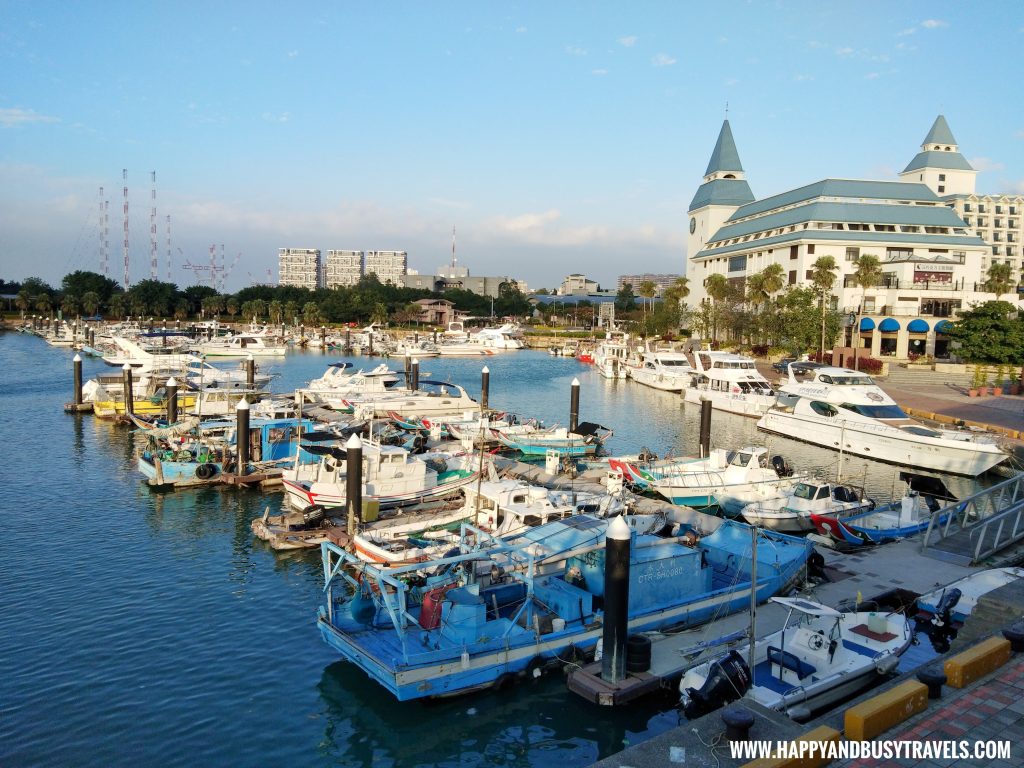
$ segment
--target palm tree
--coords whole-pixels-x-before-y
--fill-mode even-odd
[[[275,325],[280,324],[284,313],[283,303],[279,300],[275,299],[269,302],[268,311],[270,322]]]
[[[650,280],[643,280],[638,289],[638,295],[649,301],[653,308],[653,298],[656,294],[657,290],[657,284]],[[647,305],[645,302],[644,307],[644,314],[646,314]]]
[[[810,276],[814,291],[818,294],[821,311],[821,317],[820,362],[824,362],[826,313],[826,298],[831,295],[832,290],[839,268],[833,256],[821,256],[813,263]]]
[[[108,307],[111,314],[119,319],[124,319],[126,302],[125,299],[125,294],[119,292],[112,294],[108,302]]]
[[[174,316],[176,320],[183,320],[187,318],[191,310],[191,304],[186,298],[179,298],[175,305]]]
[[[201,304],[204,315],[208,314],[214,318],[219,316],[223,308],[223,297],[219,295],[210,295],[203,298]]]
[[[226,310],[230,317],[234,317],[239,311],[239,303],[237,299],[232,296],[227,299],[226,304]]]
[[[705,288],[708,295],[712,300],[713,304],[712,321],[712,341],[717,343],[718,304],[730,294],[730,286],[728,280],[723,274],[716,273],[709,276],[705,282]]]
[[[858,359],[860,343],[860,327],[867,289],[876,285],[882,277],[881,261],[876,256],[869,254],[862,254],[856,262],[857,267],[853,274],[853,283],[862,289],[862,298],[858,310],[854,332],[854,370],[858,370]]]
[[[785,272],[782,266],[778,263],[771,263],[760,272],[763,278],[763,287],[767,297],[770,297],[782,289],[785,283],[784,276]]]
[[[304,323],[310,326],[314,326],[319,322],[320,316],[320,311],[318,306],[314,301],[309,301],[304,305],[302,313]]]
[[[33,300],[35,307],[41,314],[46,315],[52,310],[52,303],[49,294],[45,293],[40,293],[35,296]]]
[[[82,299],[82,303],[83,311],[89,316],[94,316],[98,313],[100,305],[100,298],[98,293],[94,291],[88,291],[83,294]]]
[[[33,297],[26,290],[22,290],[17,295],[15,299],[15,304],[21,312],[23,319],[28,309],[32,307]]]
[[[79,302],[76,296],[70,294],[66,294],[62,297],[61,308],[63,315],[67,318],[74,317],[79,312]]]
[[[370,318],[370,323],[378,323],[382,324],[387,322],[388,318],[387,306],[381,302],[376,302],[373,307]]]
[[[284,306],[284,318],[294,325],[297,323],[297,319],[299,315],[299,307],[297,301],[288,301]]]
[[[1012,268],[1010,264],[994,262],[987,269],[986,279],[983,285],[985,291],[995,294],[997,302],[1002,295],[1012,292],[1014,284],[1012,278]]]
[[[267,312],[267,304],[261,299],[255,299],[250,302],[251,306],[251,322],[255,323]]]

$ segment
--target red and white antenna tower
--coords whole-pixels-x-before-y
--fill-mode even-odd
[[[219,273],[220,275],[218,292],[224,293],[225,288],[226,277],[225,272],[226,268],[225,245],[222,243],[220,247],[220,264]]]
[[[150,215],[151,277],[152,280],[158,280],[159,276],[157,234],[157,227],[156,218],[157,214],[156,201],[156,171],[151,171],[151,206]]]
[[[123,287],[127,291],[130,285],[129,258],[129,208],[127,178],[127,169],[123,169],[123,247],[124,269]]]
[[[171,217],[168,213],[166,217],[166,234],[167,256],[167,278],[168,282],[172,282],[172,263],[171,240]]]
[[[218,268],[216,262],[216,245],[212,243],[209,249],[210,257],[210,287],[216,290],[217,288],[217,274]]]

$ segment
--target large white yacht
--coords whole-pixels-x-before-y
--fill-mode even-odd
[[[720,351],[702,350],[694,353],[696,372],[692,375],[690,384],[682,392],[686,402],[698,404],[704,399],[710,400],[713,409],[754,417],[759,416],[766,412],[775,402],[775,393],[770,382],[759,373],[753,359],[735,353]]]
[[[628,376],[630,349],[628,343],[629,338],[628,334],[616,331],[611,331],[606,334],[605,339],[598,344],[593,353],[593,363],[604,378],[613,379],[624,379]]]
[[[966,430],[934,429],[913,420],[866,374],[845,368],[824,367],[815,369],[812,380],[799,382],[790,370],[789,381],[780,388],[776,404],[757,422],[759,429],[854,455],[905,466],[975,477],[1007,458],[1007,454],[991,437]]]
[[[679,392],[689,383],[693,369],[685,353],[681,351],[670,349],[651,349],[650,345],[642,352],[640,361],[629,369],[629,377],[639,383],[661,390]]]

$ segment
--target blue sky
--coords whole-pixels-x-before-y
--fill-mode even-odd
[[[1024,87],[1015,62],[1024,43],[1024,5],[1019,3],[829,2],[492,3],[66,2],[0,2],[0,276],[12,280],[35,274],[53,282],[72,269],[99,269],[99,187],[108,199],[111,275],[123,273],[122,169],[128,169],[131,280],[149,277],[151,171],[156,171],[160,277],[166,277],[166,219],[171,215],[173,278],[183,286],[195,281],[182,262],[208,263],[209,244],[224,245],[229,263],[241,254],[227,284],[231,290],[275,275],[278,247],[405,249],[414,268],[427,273],[450,257],[452,226],[457,227],[459,260],[475,274],[510,274],[538,287],[555,285],[569,272],[583,272],[607,286],[622,272],[682,272],[688,205],[705,169],[726,109],[751,188],[758,198],[827,177],[892,179],[914,156],[937,113],[945,114],[965,156],[979,169],[978,191],[1024,193]]]

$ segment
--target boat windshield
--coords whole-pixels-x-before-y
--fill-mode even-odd
[[[878,419],[904,419],[908,417],[897,404],[888,405],[868,405],[843,403],[841,407],[869,418]]]
[[[868,386],[872,386],[876,383],[868,376],[831,376],[821,375],[822,382],[830,383],[836,386],[850,386],[855,385]]]
[[[802,482],[797,484],[794,486],[793,493],[794,497],[804,499],[814,499],[817,490],[817,487]]]
[[[936,438],[941,437],[940,433],[922,426],[911,425],[911,426],[902,427],[903,431],[907,432],[914,435]]]
[[[670,367],[676,366],[683,367],[689,367],[689,362],[685,360],[661,359],[660,362],[663,366]]]

